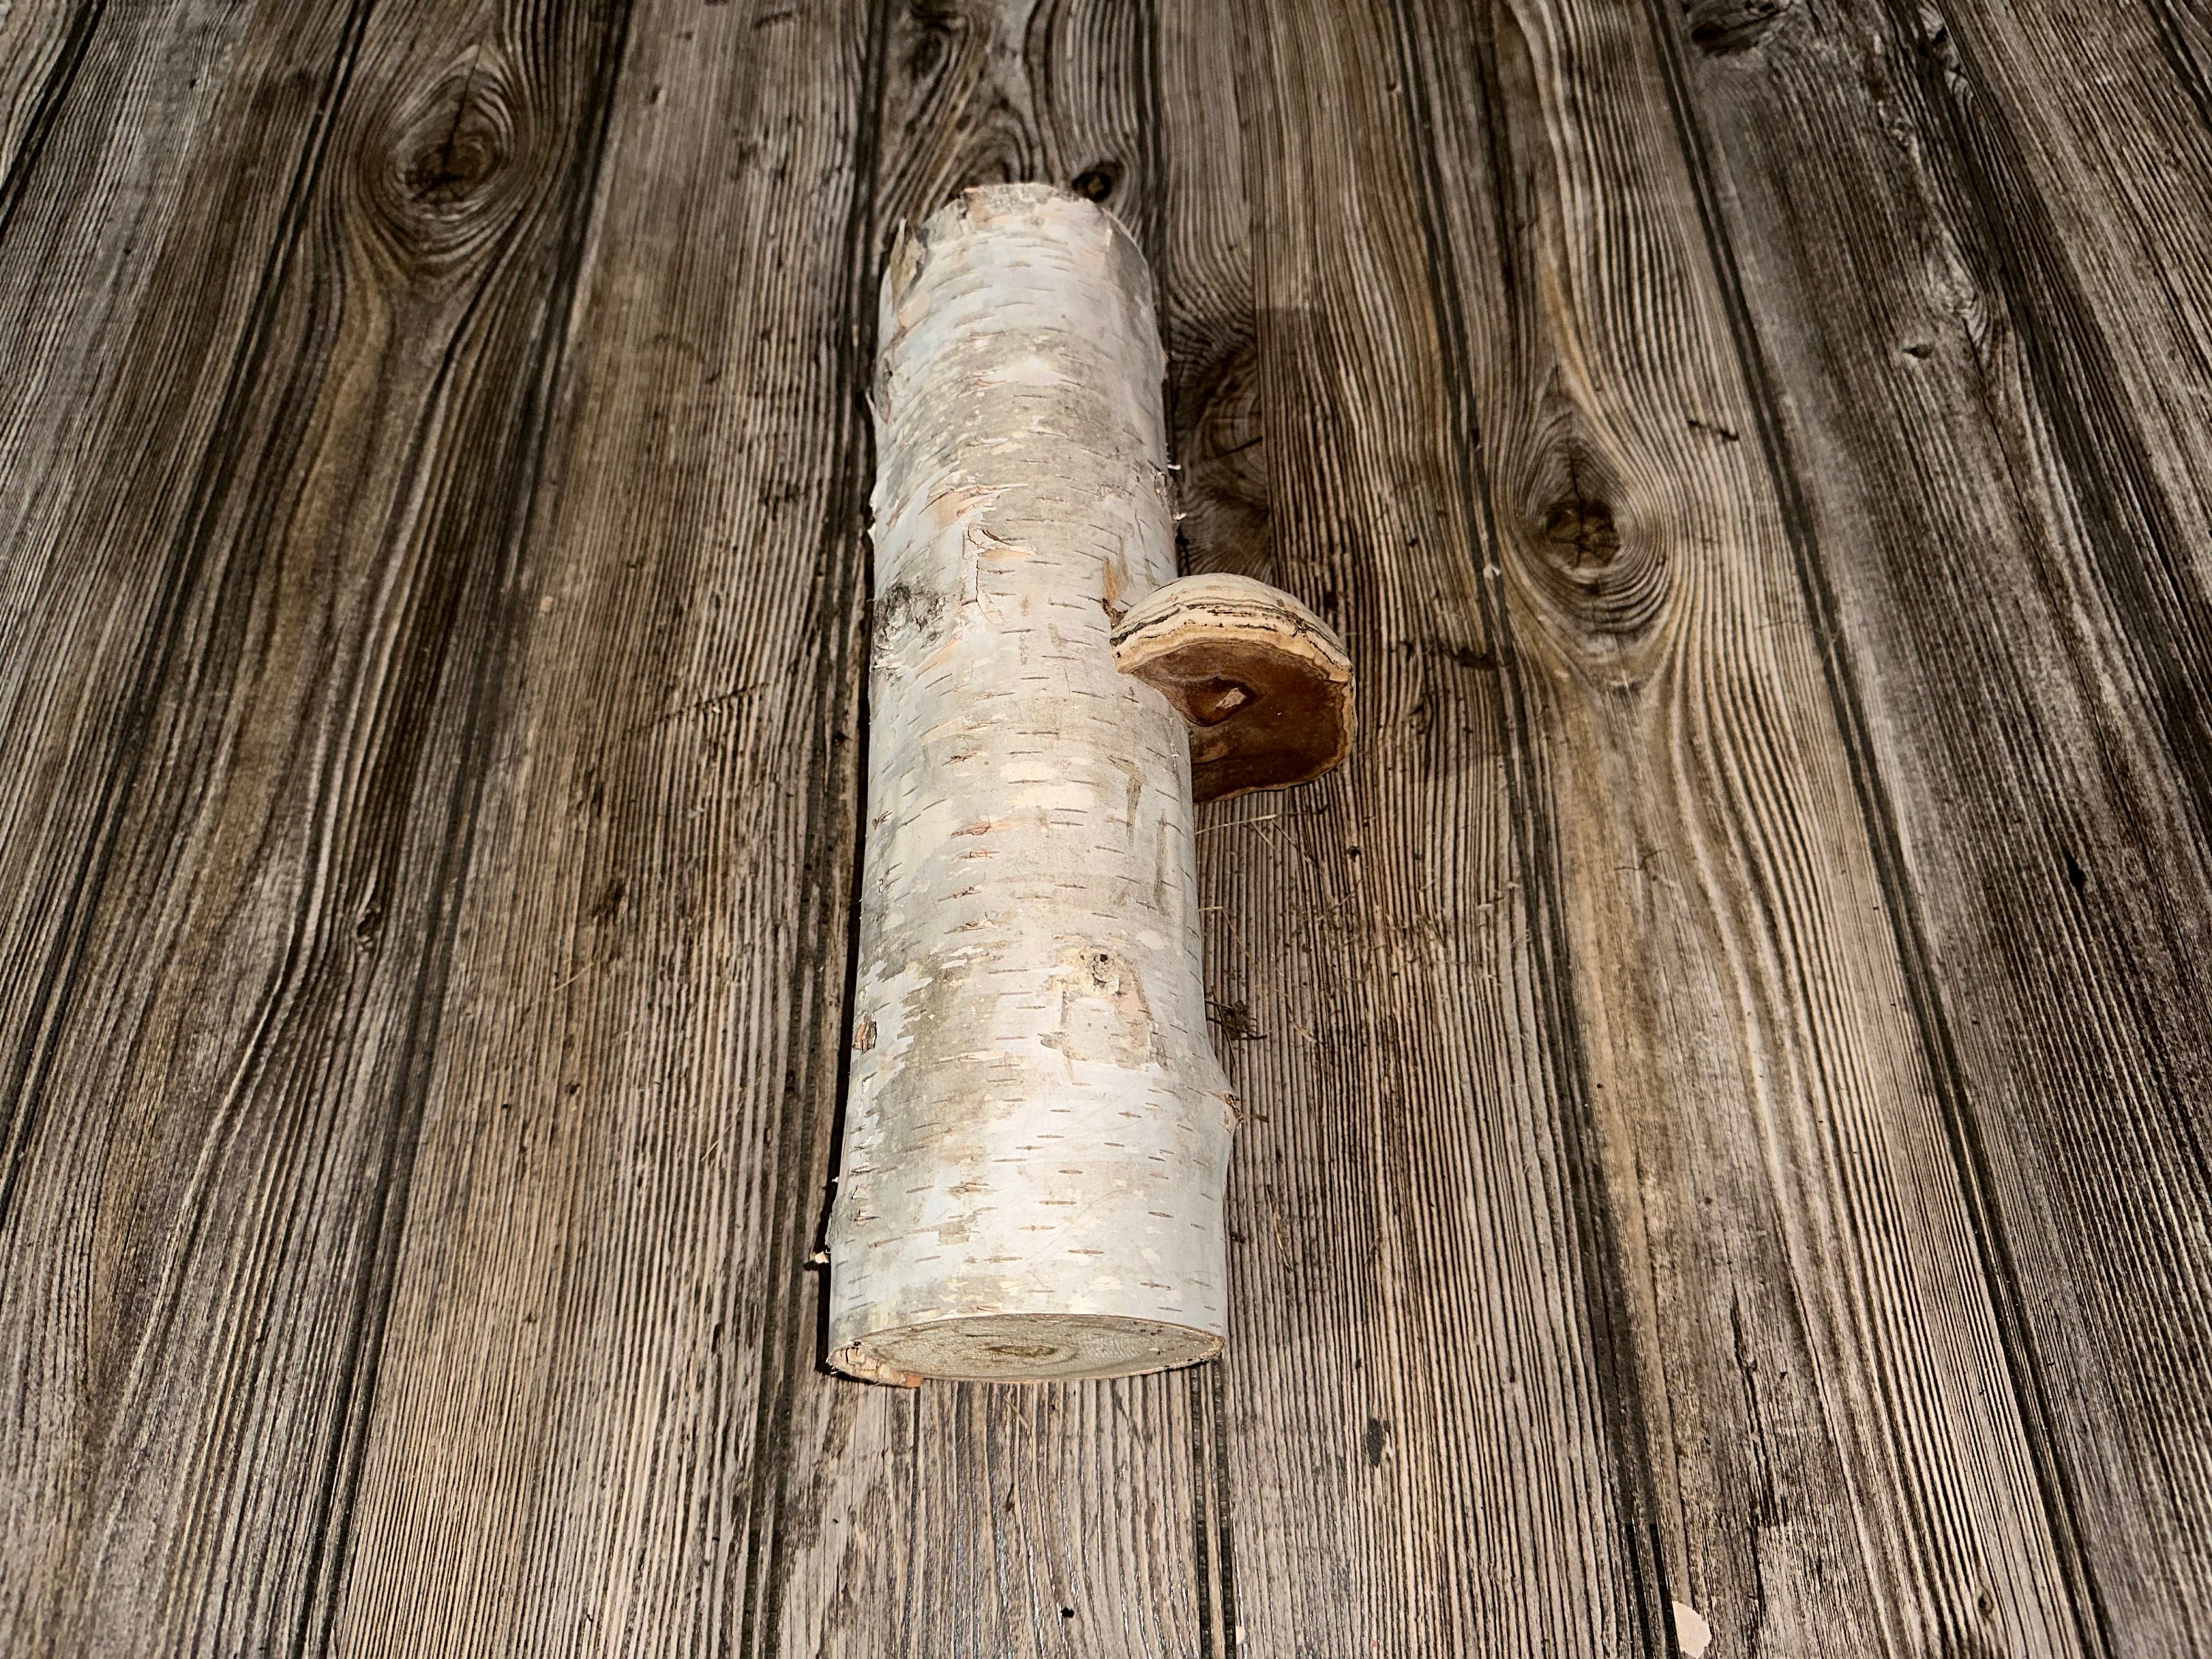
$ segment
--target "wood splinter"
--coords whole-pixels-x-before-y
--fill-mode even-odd
[[[971,190],[895,247],[881,296],[868,808],[847,1122],[830,1237],[830,1361],[851,1376],[909,1384],[925,1377],[1018,1380],[1125,1375],[1198,1362],[1218,1352],[1224,1336],[1224,1181],[1236,1103],[1206,1031],[1192,802],[1303,781],[1340,761],[1351,738],[1349,660],[1328,628],[1288,595],[1239,577],[1176,578],[1160,392],[1164,368],[1146,263],[1123,229],[1090,202],[1041,185]]]

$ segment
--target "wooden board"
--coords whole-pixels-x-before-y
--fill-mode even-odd
[[[2212,1634],[2212,1427],[2187,1379],[2205,1358],[2208,831],[2206,231],[2189,207],[2212,171],[2201,6],[1688,3],[900,0],[134,7],[88,1],[0,9],[0,1647],[27,1651],[1190,1654],[1667,1653],[1711,1620],[1714,1652],[2166,1652]],[[1316,789],[1212,808],[1200,839],[1216,1032],[1251,1112],[1235,1153],[1230,1356],[1190,1374],[1046,1389],[868,1389],[822,1370],[813,1251],[833,1170],[866,713],[867,374],[885,239],[965,185],[1024,176],[1073,184],[1123,216],[1155,263],[1188,566],[1279,581],[1344,629],[1362,672],[1360,750]]]
[[[2199,1390],[2172,1386],[2212,1352],[2204,1234],[2177,1219],[2208,1207],[2199,1104],[2212,1095],[2212,990],[2203,977],[2212,902],[2203,826],[2201,702],[2212,665],[2190,612],[2202,603],[2203,475],[2203,362],[2186,335],[2203,326],[2207,271],[2194,214],[2161,211],[2154,194],[2211,178],[2207,134],[2179,104],[2144,16],[2118,13],[2070,37],[2101,71],[2063,68],[2054,7],[1955,13],[1940,40],[1859,8],[1825,20],[1794,15],[1731,50],[1684,54],[1690,111],[1716,172],[1770,404],[1844,674],[1864,710],[1865,764],[1894,826],[1890,878],[1908,898],[1919,1012],[1933,1031],[2011,1370],[2086,1645],[2131,1651],[2154,1631],[2180,1650],[2212,1641],[2212,1431]],[[2063,137],[2106,159],[2092,173]]]
[[[1212,138],[1175,211],[1194,248],[1169,270],[1225,270],[1227,282],[1182,293],[1177,345],[1191,364],[1220,363],[1177,400],[1178,447],[1210,511],[1186,523],[1190,563],[1258,574],[1292,589],[1345,634],[1360,674],[1359,746],[1346,769],[1307,792],[1233,801],[1204,817],[1200,837],[1212,992],[1234,1081],[1254,1118],[1239,1131],[1231,1192],[1232,1310],[1223,1422],[1237,1619],[1252,1653],[1419,1651],[1440,1631],[1502,1652],[1663,1652],[1663,1613],[1616,1364],[1626,1357],[1603,1214],[1595,1212],[1550,940],[1540,937],[1496,629],[1483,599],[1479,535],[1451,441],[1444,349],[1427,274],[1417,164],[1393,82],[1397,46],[1385,9],[1316,5],[1244,8],[1231,36],[1231,73],[1188,64],[1169,105],[1170,154],[1186,129],[1206,146],[1218,86],[1234,86],[1241,157]],[[1185,40],[1208,25],[1195,7],[1176,27]]]
[[[353,46],[343,18],[313,27],[295,4],[228,12],[219,27],[190,7],[112,28],[48,62],[27,29],[9,38],[26,49],[9,97],[45,105],[8,159],[0,240],[0,337],[8,342],[7,373],[0,377],[0,528],[6,550],[0,714],[12,763],[0,787],[0,886],[14,896],[0,944],[1,1052],[9,1097],[0,1214],[20,1174],[53,1047],[50,1028],[96,896],[119,793],[147,747],[143,709],[177,630],[212,491],[237,454],[224,446],[271,322],[276,281],[298,231],[298,200],[259,181],[247,157],[290,183],[322,153],[331,94]]]
[[[1457,283],[1475,443],[1508,615],[1551,785],[1564,914],[1598,1133],[1637,1291],[1644,1414],[1674,1588],[1729,1647],[1849,1653],[1942,1642],[2063,1651],[2079,1638],[2060,1543],[2051,1536],[1960,1179],[1856,774],[1862,761],[1824,660],[1773,457],[1759,428],[1696,173],[1670,109],[1673,16],[1566,3],[1496,6],[1460,60],[1494,76],[1500,117],[1460,128],[1432,93],[1440,179],[1490,162],[1503,205],[1492,216],[1458,211],[1468,192],[1437,189],[1444,270]],[[1416,61],[1454,61],[1448,22]]]
[[[775,1620],[775,1524],[795,1376],[814,1355],[805,1271],[836,1085],[854,812],[860,472],[850,314],[863,30],[847,7],[767,10],[648,3],[614,26],[627,37],[560,360],[540,485],[501,599],[513,625],[497,672],[501,709],[465,873],[377,1377],[340,1564],[331,1651],[757,1652]]]
[[[495,200],[472,213],[456,157],[483,134],[457,122],[456,41],[422,16],[277,6],[125,13],[94,35],[18,196],[5,242],[11,540],[9,862],[7,1267],[3,1646],[26,1652],[265,1650],[301,1642],[328,1588],[323,1557],[343,1448],[368,1399],[365,1340],[450,892],[450,850],[465,816],[485,635],[522,486],[559,239],[574,223],[577,104],[592,73],[542,89],[532,149],[510,155]]]
[[[1143,1654],[1227,1651],[1207,1564],[1218,1559],[1202,1451],[1212,1413],[1204,1373],[1032,1388],[926,1387],[917,1394],[854,1387],[810,1369],[796,1372],[784,1510],[763,1525],[786,1539],[777,1623],[763,1633],[763,1650],[855,1656]],[[1121,216],[1149,249],[1158,246],[1153,45],[1131,8],[1076,0],[1034,7],[969,3],[892,9],[884,23],[866,219],[853,298],[862,362],[872,362],[880,264],[896,226],[918,222],[968,185],[1038,177],[1079,187]]]

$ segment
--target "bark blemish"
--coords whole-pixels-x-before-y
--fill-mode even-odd
[[[1072,1061],[1095,1061],[1122,1066],[1142,1065],[1152,1060],[1153,1027],[1152,1011],[1135,967],[1117,952],[1092,944],[1066,947],[1059,953],[1055,985],[1058,1018],[1057,1028],[1039,1039]]]

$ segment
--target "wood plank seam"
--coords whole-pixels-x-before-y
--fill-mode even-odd
[[[876,292],[888,252],[873,244],[892,0],[872,0],[852,161],[856,180],[842,229],[843,292],[834,310],[846,322],[837,334],[836,376],[846,393],[831,458],[831,509],[822,527],[819,558],[836,574],[829,591],[855,595],[854,616],[823,622],[836,629],[836,652],[823,669],[835,744],[842,747],[845,773],[822,772],[809,815],[825,822],[837,816],[836,793],[845,795],[846,863],[841,888],[832,870],[812,882],[816,937],[833,937],[829,909],[841,904],[844,932],[841,970],[815,976],[830,994],[821,1005],[801,1004],[788,1040],[791,1050],[818,1058],[828,1049],[827,1076],[787,1079],[781,1098],[775,1182],[789,1185],[789,1221],[771,1249],[805,1261],[764,1322],[775,1367],[775,1387],[758,1391],[738,1635],[740,1655],[763,1659],[778,1652],[789,1562],[786,1516],[794,1443],[791,1431],[797,1375],[806,1368],[827,1375],[827,1290],[813,1261],[825,1238],[852,1051],[843,1034],[851,1029],[860,957],[858,923],[867,805],[860,767],[869,733],[866,675],[873,599],[872,561],[867,556],[868,486],[874,467],[872,425],[866,417],[866,391],[876,350]],[[815,1114],[825,1118],[831,1167],[817,1167],[806,1121]],[[814,1318],[800,1319],[797,1309],[811,1295]]]
[[[1190,1370],[1190,1462],[1196,1473],[1192,1519],[1199,1615],[1199,1659],[1236,1658],[1239,1644],[1231,1505],[1231,1490],[1226,1447],[1226,1367],[1218,1361]]]
[[[1820,551],[1798,470],[1780,414],[1779,392],[1751,318],[1735,252],[1722,218],[1710,145],[1695,112],[1682,58],[1683,44],[1660,0],[1647,0],[1645,7],[1730,331],[1818,646],[1823,673],[1908,988],[1911,1013],[1941,1103],[1941,1114],[1973,1234],[2054,1548],[2066,1572],[2075,1627],[2087,1652],[2111,1651],[2110,1628],[2079,1537],[2078,1504],[2051,1430],[2051,1410],[2021,1301],[2022,1289],[2004,1223],[1994,1200],[1995,1184],[1934,970],[1924,921],[1902,854],[1895,807],[1870,740],[1858,675]]]

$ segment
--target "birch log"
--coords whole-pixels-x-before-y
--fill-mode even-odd
[[[868,820],[851,1073],[839,1186],[830,1228],[831,1360],[846,1372],[882,1379],[1103,1377],[1188,1364],[1217,1352],[1223,1336],[1223,1189],[1235,1102],[1206,1036],[1194,884],[1189,750],[1184,720],[1157,689],[1115,671],[1111,632],[1133,602],[1174,580],[1174,539],[1160,397],[1164,367],[1145,260],[1124,232],[1093,204],[1039,185],[972,190],[895,247],[881,300]]]

